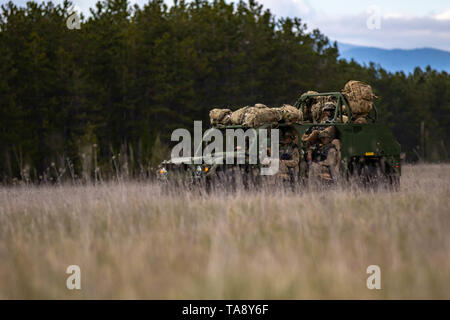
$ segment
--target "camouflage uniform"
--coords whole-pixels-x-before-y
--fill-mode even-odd
[[[338,152],[335,145],[331,142],[326,144],[320,144],[318,148],[314,151],[313,156],[313,161],[310,167],[309,175],[312,180],[320,180],[324,181],[331,182],[335,181],[337,177],[338,163]],[[331,138],[331,133],[324,131],[322,131],[319,136],[321,137],[327,137]]]
[[[280,155],[279,174],[278,174],[282,181],[289,181],[294,182],[298,175],[299,169],[299,165],[300,157],[298,148],[295,143],[292,142],[288,144],[282,144],[280,148]]]
[[[334,103],[332,102],[326,102],[324,108],[322,109],[322,113],[324,113],[324,111],[331,111],[331,113],[329,117],[327,117],[324,115],[321,121],[321,123],[333,123],[334,121],[334,115],[336,107]]]

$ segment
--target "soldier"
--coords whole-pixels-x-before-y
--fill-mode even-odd
[[[280,147],[280,155],[279,176],[282,181],[294,183],[298,174],[300,157],[297,145],[295,143],[295,137],[291,132],[286,132],[283,137],[281,146]]]
[[[322,109],[323,113],[322,123],[332,123],[334,122],[334,118],[336,107],[337,106],[333,103],[335,102],[326,102],[324,108]]]
[[[333,139],[332,135],[329,131],[325,130],[320,132],[319,137],[321,142],[319,146],[313,152],[309,175],[312,180],[326,182],[336,182],[336,172],[338,165],[338,152],[335,144],[331,143],[332,139]]]
[[[335,138],[336,134],[336,130],[334,126],[329,126],[325,127],[320,127],[316,128],[314,127],[310,128],[310,132],[309,134],[305,133],[302,137],[306,151],[306,159],[309,167],[311,165],[313,156],[313,152],[319,147],[316,146],[320,144],[320,140],[319,136],[322,131],[327,131],[329,134],[332,140]]]

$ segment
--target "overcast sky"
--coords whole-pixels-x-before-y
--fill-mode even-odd
[[[430,47],[450,51],[450,0],[323,0],[258,0],[262,4],[278,17],[288,16],[293,17],[299,17],[311,28],[318,28],[331,39],[346,43],[384,48],[400,48],[404,49]],[[96,0],[72,0],[83,12],[88,12],[88,8],[94,6]],[[137,3],[142,6],[145,0],[128,0],[132,3]],[[12,2],[22,6],[27,0],[17,0]],[[173,0],[165,0],[168,4],[172,4]],[[63,0],[54,0],[53,3],[59,3]],[[380,19],[377,19],[377,12],[380,12]],[[2,4],[8,1],[0,0]]]

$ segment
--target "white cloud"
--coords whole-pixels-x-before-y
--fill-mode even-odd
[[[84,11],[77,5],[74,5],[68,8],[70,9],[68,10],[70,13],[75,12],[78,14],[80,14]]]
[[[434,0],[427,0],[428,4],[419,4],[415,2],[404,1],[400,4],[396,1],[392,3],[383,0],[358,2],[352,1],[342,3],[349,10],[342,10],[336,7],[336,3],[301,0],[259,0],[265,6],[278,16],[299,17],[308,25],[308,29],[318,28],[331,39],[352,44],[385,48],[389,49],[396,48],[410,49],[424,47],[431,47],[450,51],[450,8],[438,3]],[[374,10],[370,10],[375,3],[381,14],[381,29],[367,28],[367,19],[374,14]]]
[[[450,8],[448,8],[448,9],[441,13],[436,15],[435,18],[438,20],[450,20]]]
[[[363,1],[357,0],[345,1],[341,4],[335,0],[323,0],[319,1],[305,0],[258,0],[262,4],[278,17],[299,17],[307,24],[309,29],[318,28],[330,38],[341,42],[385,48],[402,48],[433,47],[450,51],[450,7],[448,7],[448,0],[429,0],[425,3],[412,1],[372,0]],[[372,13],[365,11],[374,3],[381,8],[381,28],[371,30],[367,28],[367,20]],[[88,7],[95,7],[96,0],[72,0],[85,15],[89,13]],[[142,7],[147,0],[129,0],[131,4],[137,3]],[[24,5],[27,0],[15,0],[19,4]],[[173,4],[173,0],[164,0],[169,5]],[[52,0],[60,4],[63,0]],[[9,0],[0,0],[1,4]],[[229,2],[238,0],[226,0]]]
[[[293,0],[294,3],[296,7],[298,7],[300,13],[308,14],[312,11],[311,7],[307,1],[305,0]]]
[[[261,0],[257,2],[262,4],[266,9],[270,9],[270,11],[278,17],[283,17],[290,16],[288,17],[298,16],[300,17],[309,15],[313,13],[313,8],[307,0]],[[230,0],[226,2],[231,2]]]
[[[406,16],[402,13],[398,12],[387,12],[382,14],[383,18],[388,19],[404,18]]]
[[[358,16],[337,18],[326,23],[320,23],[322,32],[326,34],[331,38],[342,42],[346,42],[354,44],[392,49],[393,48],[400,48],[409,49],[421,47],[432,47],[450,51],[450,20],[438,20],[430,17],[414,18],[381,18],[381,28],[378,30],[369,30],[366,26],[367,17],[363,15]]]
[[[367,26],[367,21],[373,12],[363,12],[359,14],[338,15],[334,14],[330,14],[312,9],[308,15],[297,15],[305,21],[310,29],[317,28],[331,39],[352,44],[384,48],[389,49],[397,48],[410,49],[416,48],[429,47],[450,51],[450,16],[447,20],[450,10],[445,11],[436,15],[428,14],[424,16],[414,16],[410,14],[404,14],[401,12],[383,12],[381,7],[381,20],[380,29],[369,29]],[[290,16],[296,16],[292,12]]]

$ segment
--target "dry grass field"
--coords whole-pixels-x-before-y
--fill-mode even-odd
[[[241,192],[234,194],[198,194],[191,192],[165,193],[158,185],[141,183],[117,183],[98,186],[0,187],[0,299],[166,299],[306,299],[398,299],[432,298],[450,299],[450,165],[404,166],[401,192],[349,190],[338,189],[328,192],[306,192],[302,194],[279,192]],[[81,290],[67,290],[66,285],[66,267],[74,264],[81,267]],[[368,265],[378,265],[381,269],[381,290],[369,290],[366,286]]]

